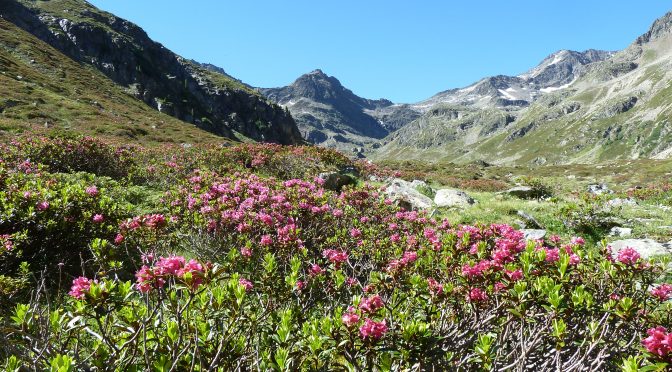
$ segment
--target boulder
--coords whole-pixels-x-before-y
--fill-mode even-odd
[[[536,229],[541,229],[542,227],[540,223],[532,216],[523,211],[519,210],[515,213],[525,221],[524,226],[529,226]]]
[[[632,235],[632,228],[616,227],[612,227],[609,234],[610,236],[623,237]]]
[[[606,202],[606,205],[613,207],[625,206],[626,205],[632,206],[637,205],[637,203],[635,199],[629,198],[624,199],[622,198],[616,198]]]
[[[534,191],[531,187],[525,186],[518,186],[501,192],[501,194],[503,194],[508,195],[524,199],[534,198]]]
[[[399,206],[407,210],[424,210],[432,208],[433,204],[432,200],[415,189],[410,182],[400,179],[393,179],[389,184],[384,193]]]
[[[443,207],[447,208],[456,207],[467,207],[475,203],[474,199],[464,192],[460,190],[448,189],[441,189],[436,192],[436,194],[434,198],[434,202],[437,207]]]
[[[617,240],[608,244],[612,248],[612,252],[615,257],[620,250],[630,247],[634,249],[645,259],[655,256],[672,254],[672,242],[665,243],[661,243],[651,239],[626,239],[622,240]]]
[[[588,192],[594,195],[611,194],[613,193],[613,191],[609,189],[607,185],[603,183],[601,184],[593,184],[588,186]]]
[[[542,229],[522,229],[519,231],[523,232],[525,239],[530,240],[538,240],[544,238],[546,235],[547,231]]]
[[[348,174],[342,174],[338,172],[319,173],[318,177],[324,181],[323,187],[326,189],[339,192],[344,186],[348,185],[352,185],[356,184],[356,178]]]
[[[414,188],[428,188],[429,186],[427,185],[425,181],[418,180],[414,180],[411,182],[411,186]]]

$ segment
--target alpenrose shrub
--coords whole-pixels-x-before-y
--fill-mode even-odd
[[[49,273],[81,271],[84,266],[94,272],[101,267],[91,261],[108,262],[119,258],[104,249],[105,243],[100,242],[95,246],[89,246],[97,239],[111,239],[117,231],[120,221],[131,214],[130,206],[122,200],[113,198],[109,189],[95,183],[104,184],[102,180],[83,173],[73,174],[48,173],[41,164],[36,164],[27,159],[18,163],[5,162],[0,159],[0,235],[7,238],[0,241],[5,243],[4,252],[0,251],[0,275],[14,274],[20,267],[22,262],[26,262],[37,272]],[[53,276],[54,282],[59,278]]]
[[[545,241],[525,241],[522,233],[507,225],[453,226],[447,221],[435,221],[422,213],[401,211],[371,187],[349,188],[338,194],[322,189],[319,180],[282,180],[241,173],[224,176],[201,170],[188,175],[166,192],[162,201],[167,211],[122,220],[112,243],[120,250],[138,250],[141,257],[133,282],[107,275],[74,278],[68,297],[56,306],[39,302],[17,305],[8,322],[4,353],[12,357],[7,364],[37,369],[66,364],[77,370],[350,370],[371,369],[464,370],[604,370],[650,368],[664,369],[670,361],[670,285],[656,283],[667,264],[645,261],[632,248],[613,255],[607,247],[587,247],[581,237],[566,241],[554,235]]]

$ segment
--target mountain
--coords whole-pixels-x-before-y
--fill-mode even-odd
[[[221,142],[221,138],[158,111],[131,96],[95,68],[78,63],[7,20],[0,17],[0,136],[12,137],[19,133],[27,131],[67,131],[146,143],[169,142],[178,143]]]
[[[612,56],[613,52],[590,50],[579,52],[567,50],[560,50],[544,59],[539,65],[523,74],[516,76],[509,76],[501,75],[485,78],[465,88],[448,90],[440,93],[426,100],[412,106],[417,109],[425,111],[438,104],[452,104],[483,108],[508,107],[514,108],[527,106],[542,94],[554,91],[565,87],[573,82],[589,64],[607,59]]]
[[[418,106],[425,111],[423,116],[386,138],[386,144],[374,154],[373,158],[466,162],[482,160],[498,164],[588,163],[620,159],[634,159],[642,157],[665,158],[672,156],[672,34],[672,12],[653,23],[650,29],[627,48],[617,53],[592,51],[581,52],[561,51],[548,57],[537,67],[516,77],[498,77],[485,79],[467,88],[443,92]]]
[[[100,10],[83,0],[53,0],[45,1],[23,0],[3,0],[0,4],[0,14],[3,18],[36,37],[80,64],[95,68],[135,98],[163,113],[218,135],[236,139],[247,137],[255,140],[291,144],[303,142],[295,122],[287,111],[268,101],[254,90],[234,79],[211,68],[184,59],[153,40],[137,25]]]
[[[318,69],[300,77],[290,85],[285,87],[260,89],[261,93],[273,101],[287,108],[295,119],[305,139],[316,144],[344,149],[376,143],[380,139],[418,117],[417,113],[406,105],[396,105],[385,99],[374,100],[362,98],[343,86],[338,79]]]
[[[271,100],[289,109],[296,121],[305,139],[316,144],[343,149],[349,149],[354,146],[364,147],[368,150],[397,137],[401,137],[404,143],[409,142],[404,134],[392,134],[415,120],[420,120],[403,133],[415,131],[418,125],[437,115],[432,109],[441,106],[458,106],[464,116],[482,110],[498,110],[515,111],[528,106],[543,94],[560,89],[574,81],[589,64],[612,57],[613,52],[590,50],[579,52],[562,50],[549,56],[533,69],[518,76],[497,76],[485,78],[465,88],[443,91],[426,100],[412,104],[394,104],[387,99],[371,100],[359,97],[343,86],[337,79],[317,70],[299,77],[294,83],[286,87],[261,89],[262,93]],[[445,143],[453,135],[429,128],[418,135],[428,138],[435,144]],[[513,122],[510,115],[478,113],[483,117],[473,119],[479,121],[492,117],[495,121],[485,125],[500,126]],[[426,140],[413,140],[413,144],[426,149]]]

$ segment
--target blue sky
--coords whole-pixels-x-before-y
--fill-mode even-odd
[[[397,102],[417,102],[445,89],[465,86],[485,76],[500,74],[516,75],[534,66],[546,56],[559,49],[585,50],[591,48],[609,50],[623,49],[648,29],[651,23],[672,8],[666,1],[654,0],[625,1],[587,0],[510,0],[470,1],[326,0],[88,0],[94,5],[139,24],[151,37],[182,56],[218,65],[234,76],[254,86],[271,87],[287,85],[302,74],[319,68],[338,79],[357,94],[367,98],[387,98]]]

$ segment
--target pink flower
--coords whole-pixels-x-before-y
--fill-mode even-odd
[[[661,326],[647,330],[648,337],[643,340],[642,339],[642,343],[649,353],[653,354],[659,357],[664,358],[672,357],[672,334],[667,332],[666,328]]]
[[[340,209],[335,209],[332,211],[332,215],[335,217],[342,217],[343,215],[343,211]]]
[[[348,255],[346,252],[338,250],[331,249],[327,249],[323,251],[323,257],[327,258],[329,261],[337,265],[337,266],[344,262],[348,261]]]
[[[367,318],[364,323],[359,329],[360,333],[360,337],[363,339],[377,340],[383,337],[388,330],[385,320],[378,322],[372,320]]]
[[[11,236],[9,235],[0,235],[0,245],[4,246],[4,247],[6,251],[10,251],[13,249],[14,245],[11,239]]]
[[[77,299],[83,299],[90,289],[91,284],[95,282],[83,276],[74,279],[72,285],[69,295]]]
[[[580,258],[576,253],[575,255],[574,253],[570,255],[570,259],[569,263],[572,265],[576,265],[580,263]]]
[[[434,296],[441,296],[443,293],[443,289],[444,291],[443,285],[439,283],[434,279],[432,278],[428,278],[427,281],[429,290],[433,297]]]
[[[411,251],[406,251],[403,256],[402,259],[406,264],[411,263],[417,260],[417,252]]]
[[[367,298],[363,298],[360,302],[359,309],[366,313],[374,313],[378,310],[384,306],[384,304],[381,297],[377,294]]]
[[[556,262],[560,259],[559,253],[559,249],[557,248],[547,248],[545,249],[546,253],[545,261],[551,263]]]
[[[155,273],[153,269],[145,265],[144,265],[135,273],[136,281],[136,287],[140,292],[147,293],[153,288],[162,288],[166,282],[164,278],[159,274]]]
[[[573,244],[582,246],[585,244],[585,240],[581,237],[572,237],[570,241]]]
[[[639,261],[641,257],[639,253],[635,249],[630,247],[626,247],[626,248],[619,251],[617,255],[617,261],[626,265],[630,265],[631,266],[635,264]]]
[[[347,313],[343,314],[342,317],[342,322],[349,328],[356,324],[360,321],[360,317],[358,314],[354,313],[354,309],[350,308]]]
[[[115,236],[114,243],[115,245],[119,245],[124,242],[125,238],[122,234],[118,234]]]
[[[240,252],[242,256],[248,258],[252,256],[252,250],[244,247],[240,249]]]
[[[99,192],[98,188],[94,185],[90,186],[85,189],[86,194],[92,197],[98,196]]]
[[[514,271],[506,270],[505,272],[509,279],[513,282],[520,280],[523,278],[523,274],[522,270],[518,269]]]
[[[355,228],[353,228],[350,230],[350,234],[353,238],[357,238],[361,236],[362,234],[362,233],[359,229]]]
[[[472,288],[468,294],[468,300],[472,302],[482,302],[487,301],[488,297],[487,293],[483,290],[479,288]]]
[[[320,266],[316,264],[312,264],[310,267],[309,272],[311,276],[316,276],[321,274],[325,272],[324,271]]]
[[[96,214],[92,217],[92,221],[95,223],[102,223],[104,220],[104,216],[101,214]]]
[[[299,291],[303,290],[305,288],[306,284],[304,281],[300,281],[300,280],[296,282],[296,289]]]
[[[670,299],[672,299],[672,284],[665,283],[658,286],[650,291],[651,295],[657,298],[660,302],[666,301]]]
[[[496,282],[494,286],[494,291],[496,292],[500,292],[506,289],[506,284],[501,282]]]
[[[182,269],[185,263],[185,258],[181,256],[171,256],[169,257],[160,257],[158,263],[154,266],[157,268],[157,272],[162,275],[176,275],[179,270]]]
[[[263,246],[267,246],[271,245],[273,241],[270,235],[264,235],[261,237],[260,244]]]
[[[48,209],[50,205],[51,204],[47,201],[42,201],[38,203],[36,207],[38,211],[44,211]]]
[[[253,287],[253,283],[250,281],[246,279],[242,278],[239,279],[239,284],[244,287],[245,291],[248,291],[252,289]]]

